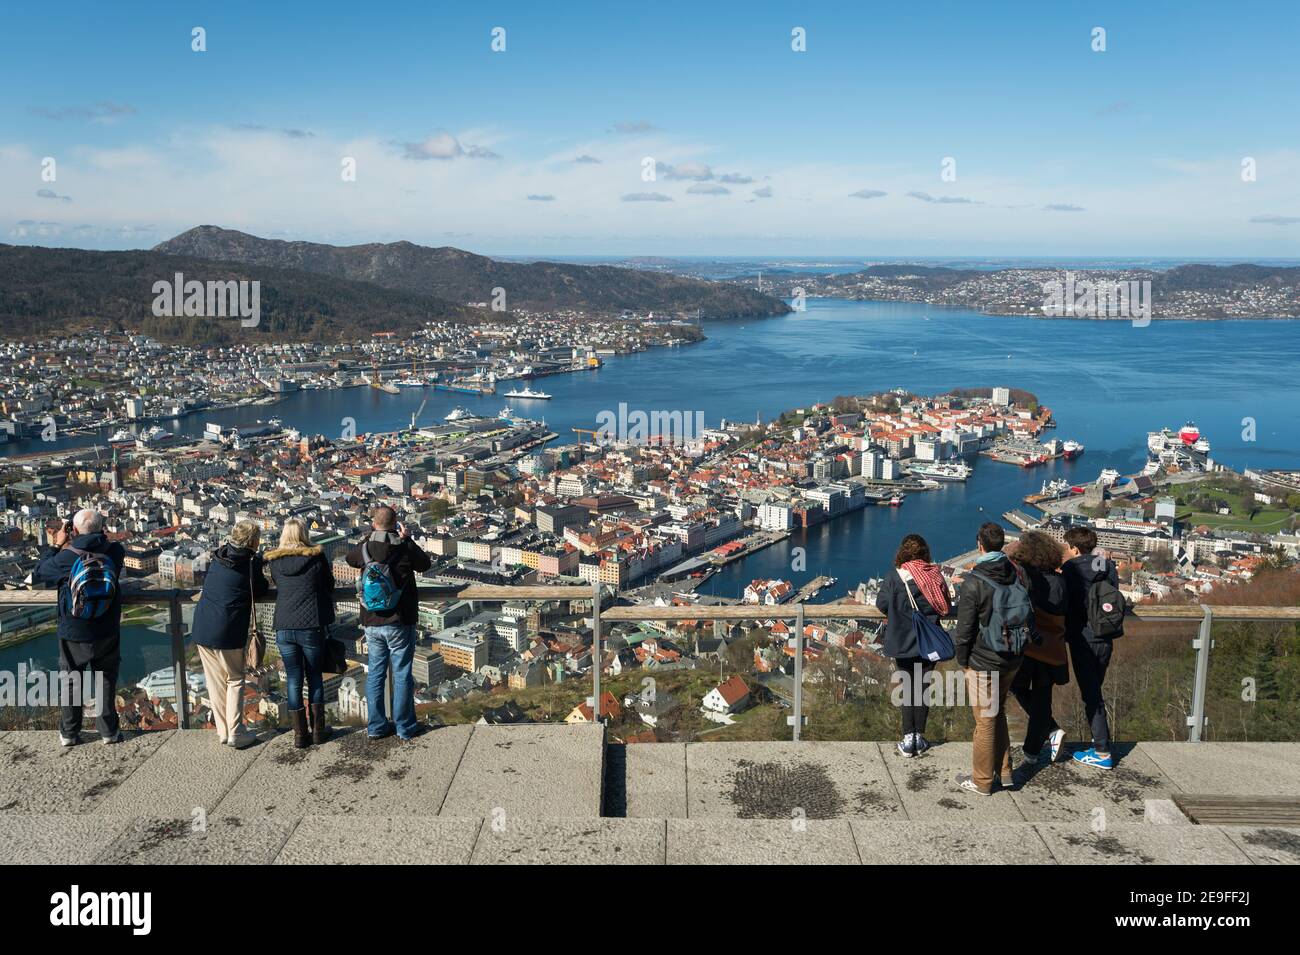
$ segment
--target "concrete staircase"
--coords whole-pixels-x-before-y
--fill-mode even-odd
[[[969,764],[969,743],[940,745],[918,760],[901,760],[888,743],[719,743],[606,746],[602,729],[591,725],[453,726],[425,733],[411,743],[367,740],[362,731],[346,730],[321,747],[295,751],[286,733],[239,752],[218,744],[211,730],[140,734],[114,747],[93,742],[63,750],[52,732],[0,733],[0,857],[20,863],[587,863],[1122,863],[1300,863],[1300,829],[1193,825],[1171,803],[1174,794],[1300,796],[1300,744],[1142,743],[1123,751],[1121,765],[1109,774],[1065,763],[1030,770],[1012,792],[977,798],[954,789],[950,778]]]

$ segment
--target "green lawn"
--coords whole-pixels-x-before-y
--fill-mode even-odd
[[[1262,533],[1271,533],[1288,528],[1294,516],[1292,512],[1285,510],[1268,509],[1258,512],[1252,522],[1247,515],[1241,514],[1222,515],[1203,512],[1192,512],[1184,519],[1193,525],[1205,525],[1210,527],[1231,530],[1239,530]]]

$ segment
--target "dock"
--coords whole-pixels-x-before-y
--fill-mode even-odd
[[[718,548],[704,556],[707,561],[716,568],[722,568],[733,562],[744,558],[789,538],[790,531],[761,531],[731,543],[741,543],[741,547],[730,550],[723,554],[714,553]]]
[[[1002,518],[1022,531],[1034,529],[1040,526],[1042,521],[1018,509],[1013,509],[1002,514]]]
[[[787,602],[796,604],[808,601],[816,597],[821,590],[834,585],[836,579],[828,576],[819,576],[801,587],[795,595]]]

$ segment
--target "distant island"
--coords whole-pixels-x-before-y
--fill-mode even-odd
[[[989,270],[883,263],[852,272],[821,274],[780,271],[731,279],[734,284],[771,291],[792,299],[800,288],[806,297],[830,297],[857,300],[901,301],[969,308],[989,314],[1045,317],[1046,284],[1064,282],[1067,270],[1077,281],[1104,284],[1149,283],[1151,319],[1255,319],[1300,317],[1300,268],[1237,264],[1225,266],[1190,264],[1163,270],[1144,268],[1109,269],[1013,268]],[[1078,313],[1061,317],[1127,320],[1128,316]]]

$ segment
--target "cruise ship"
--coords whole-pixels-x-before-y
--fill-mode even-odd
[[[539,391],[534,391],[530,388],[526,386],[522,389],[513,389],[505,393],[506,398],[545,400],[550,400],[553,395]]]
[[[972,472],[972,468],[963,462],[944,463],[939,461],[931,463],[916,463],[909,466],[910,473],[916,476],[946,482],[965,482]]]

